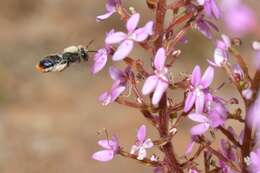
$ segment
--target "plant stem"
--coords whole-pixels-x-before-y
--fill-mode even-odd
[[[154,52],[158,50],[162,45],[163,39],[163,33],[162,35],[164,28],[164,22],[166,11],[166,0],[158,0],[155,19],[156,23],[155,21],[155,35],[159,36],[158,37],[155,42],[154,45],[155,45],[155,49]]]
[[[167,112],[167,97],[166,93],[164,93],[159,104],[160,109],[159,114],[159,130],[160,136],[161,138],[165,138],[169,136],[168,125],[169,127],[169,115]],[[183,173],[182,168],[181,170],[180,165],[177,160],[172,143],[169,141],[164,145],[162,146],[162,150],[165,154],[165,160],[169,165],[169,172]]]

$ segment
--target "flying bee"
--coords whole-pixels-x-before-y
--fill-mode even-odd
[[[80,45],[78,46],[71,46],[64,49],[62,53],[55,54],[49,55],[45,57],[36,65],[36,69],[42,73],[53,72],[59,71],[60,72],[66,69],[71,64],[76,62],[87,61],[88,61],[89,56],[88,53],[91,52],[97,52],[95,51],[90,51],[87,49],[88,47],[93,41],[92,41],[85,47]]]

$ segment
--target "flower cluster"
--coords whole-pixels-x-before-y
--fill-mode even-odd
[[[126,10],[120,0],[108,0],[106,7],[107,13],[96,17],[98,22],[107,19],[114,14],[118,14],[126,27],[126,32],[111,30],[106,34],[103,48],[98,49],[93,59],[92,73],[96,74],[102,70],[110,59],[115,63],[123,62],[126,66],[122,71],[113,65],[109,67],[109,73],[113,83],[111,89],[103,93],[98,99],[104,106],[116,102],[124,106],[138,109],[142,114],[159,132],[159,138],[155,140],[147,138],[147,128],[144,124],[137,129],[136,141],[129,152],[119,145],[117,137],[113,136],[111,140],[101,140],[97,143],[104,149],[93,154],[93,159],[104,162],[111,160],[117,155],[137,160],[142,163],[154,167],[154,171],[159,173],[170,172],[185,173],[183,172],[195,173],[202,172],[196,161],[204,151],[205,172],[212,172],[235,173],[248,171],[252,173],[260,172],[259,164],[260,152],[259,146],[260,142],[260,132],[258,115],[259,111],[259,100],[256,93],[258,88],[260,70],[256,72],[254,79],[248,72],[248,68],[242,56],[237,49],[235,41],[227,35],[221,34],[220,39],[216,39],[214,31],[221,32],[215,21],[222,19],[227,23],[228,29],[233,30],[235,34],[242,35],[250,31],[256,24],[255,15],[239,0],[231,2],[223,1],[220,8],[215,0],[196,0],[167,4],[165,0],[147,1],[148,7],[155,11],[156,17],[140,27],[138,25],[142,15],[132,7]],[[186,33],[191,28],[195,28],[207,38],[216,43],[213,52],[213,60],[208,60],[209,65],[203,74],[200,66],[196,65],[189,75],[179,81],[175,80],[171,72],[177,57],[183,52],[179,49],[177,54],[176,44],[184,41],[188,43]],[[241,108],[237,107],[234,113],[228,106],[238,104],[238,97],[232,96],[228,99],[218,96],[217,92],[225,85],[220,83],[220,87],[215,88],[212,84],[216,73],[222,69],[226,74],[229,80],[238,91],[248,110],[244,119],[241,114]],[[176,133],[180,131],[181,120],[187,118],[196,124],[189,129],[190,135],[190,142],[185,153],[185,161],[174,152],[174,145],[172,141]],[[147,59],[139,57],[134,58],[130,55],[135,46],[139,46],[152,55]],[[238,121],[245,124],[245,129],[241,129],[240,136],[236,135],[236,130],[229,125],[227,120]],[[160,159],[158,154],[153,153],[149,158],[147,151],[155,146],[164,153],[164,158]],[[182,90],[184,99],[179,102],[171,95],[171,91]],[[220,139],[217,150],[211,145],[215,139],[216,133],[221,133],[225,136]],[[172,21],[168,26],[165,22],[166,13],[168,10],[173,12]],[[255,41],[252,46],[260,56],[260,42]],[[256,129],[256,140],[253,144],[251,138],[254,129]],[[195,148],[195,144],[200,146],[195,155],[189,158]],[[147,68],[147,61],[150,61],[150,69]],[[122,94],[127,90],[129,94]]]
[[[251,32],[255,32],[257,24],[256,16],[251,9],[239,0],[225,1],[220,2],[215,0],[178,0],[171,2],[164,0],[147,0],[146,2],[154,19],[147,20],[144,25],[140,26],[141,14],[134,7],[126,8],[120,0],[107,0],[106,13],[95,17],[98,22],[109,19],[112,15],[117,14],[125,27],[126,31],[118,31],[111,29],[106,33],[103,46],[94,53],[91,71],[94,76],[108,65],[108,73],[112,81],[112,86],[99,97],[100,104],[107,106],[115,102],[123,106],[135,109],[143,116],[158,133],[153,140],[147,137],[147,128],[144,124],[138,128],[135,142],[129,149],[125,149],[114,135],[110,140],[106,132],[107,139],[98,141],[98,145],[103,148],[92,155],[93,160],[104,162],[112,160],[115,156],[119,155],[126,158],[135,160],[144,165],[153,167],[155,173],[198,173],[205,168],[205,173],[215,172],[228,173],[260,173],[260,96],[258,91],[260,87],[260,42],[254,41],[252,45],[257,54],[254,69],[249,68],[248,64],[249,58],[245,59],[240,52],[240,46],[242,41],[238,38],[232,38],[227,35],[241,36]],[[195,65],[193,69],[185,69],[176,75],[173,71],[178,69],[176,63],[180,58],[185,58],[184,49],[179,44],[184,42],[188,45],[191,38],[188,34],[190,29],[195,29],[207,38],[208,44],[212,44],[212,58],[204,61],[208,65],[203,74],[201,65]],[[190,142],[184,154],[180,155],[175,146],[176,133],[190,132]],[[236,94],[218,94],[226,84],[236,90]],[[232,33],[226,35],[222,33],[222,28],[216,25],[217,21],[226,23],[227,27]],[[137,46],[147,53],[143,56],[136,54],[134,58],[131,53]],[[237,122],[242,124],[240,129],[229,126],[230,122]],[[78,49],[72,55],[82,59],[82,53]],[[183,122],[196,123],[188,130]],[[152,148],[158,148],[151,154],[147,152]],[[200,167],[200,160],[204,160],[204,167]],[[220,83],[218,74],[224,74]],[[81,48],[87,53],[92,52]],[[219,37],[213,30],[218,31]],[[175,96],[176,92],[182,97]],[[212,145],[218,142],[219,146]],[[197,62],[195,54],[193,58]],[[72,61],[68,57],[66,61]]]

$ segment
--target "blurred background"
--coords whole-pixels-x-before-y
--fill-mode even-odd
[[[103,172],[121,172],[123,169],[125,173],[140,172],[149,172],[150,169],[133,161],[117,157],[109,163],[99,163],[91,159],[91,154],[99,149],[95,141],[101,138],[106,138],[104,134],[96,135],[103,128],[107,128],[110,134],[116,133],[119,137],[121,143],[125,146],[126,150],[134,143],[136,130],[144,121],[143,117],[137,111],[114,104],[107,107],[102,106],[97,99],[102,92],[109,89],[111,85],[111,80],[107,73],[107,67],[100,73],[94,76],[90,72],[91,60],[87,63],[76,64],[61,73],[41,74],[35,71],[35,66],[42,57],[49,54],[59,52],[64,48],[71,45],[87,44],[91,39],[95,40],[91,48],[95,49],[103,47],[104,33],[112,28],[123,29],[116,15],[104,22],[96,23],[95,17],[105,12],[105,0],[94,1],[90,0],[1,0],[0,11],[0,173],[55,173],[59,172],[66,173],[75,172],[79,173],[88,172],[96,173]],[[195,31],[188,34],[190,42],[182,47],[184,54],[171,72],[176,75],[179,70],[190,74],[194,65],[200,63],[204,68],[208,65],[205,60],[212,57],[213,45],[199,33]],[[139,11],[144,12],[141,25],[153,17],[152,11],[146,10],[145,0],[127,1],[126,5],[133,6]],[[174,143],[179,153],[183,153],[188,143],[189,136],[187,131],[180,132]],[[250,33],[243,36],[242,52],[246,55],[254,56],[250,48],[251,41],[255,39],[257,35]],[[229,98],[237,94],[232,90],[232,86],[225,86],[219,95]],[[254,9],[259,9],[259,2],[252,0],[247,0],[247,4]],[[135,48],[134,56],[151,56],[146,54],[139,48]],[[157,137],[156,132],[150,128],[149,136]],[[221,79],[221,70],[214,85],[219,85],[218,79]],[[187,129],[192,123],[186,122],[183,127]],[[227,29],[223,27],[224,32],[229,33]]]

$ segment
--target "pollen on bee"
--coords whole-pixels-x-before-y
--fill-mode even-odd
[[[79,47],[75,46],[71,46],[66,48],[65,48],[63,52],[65,53],[66,52],[75,53],[79,51]]]

